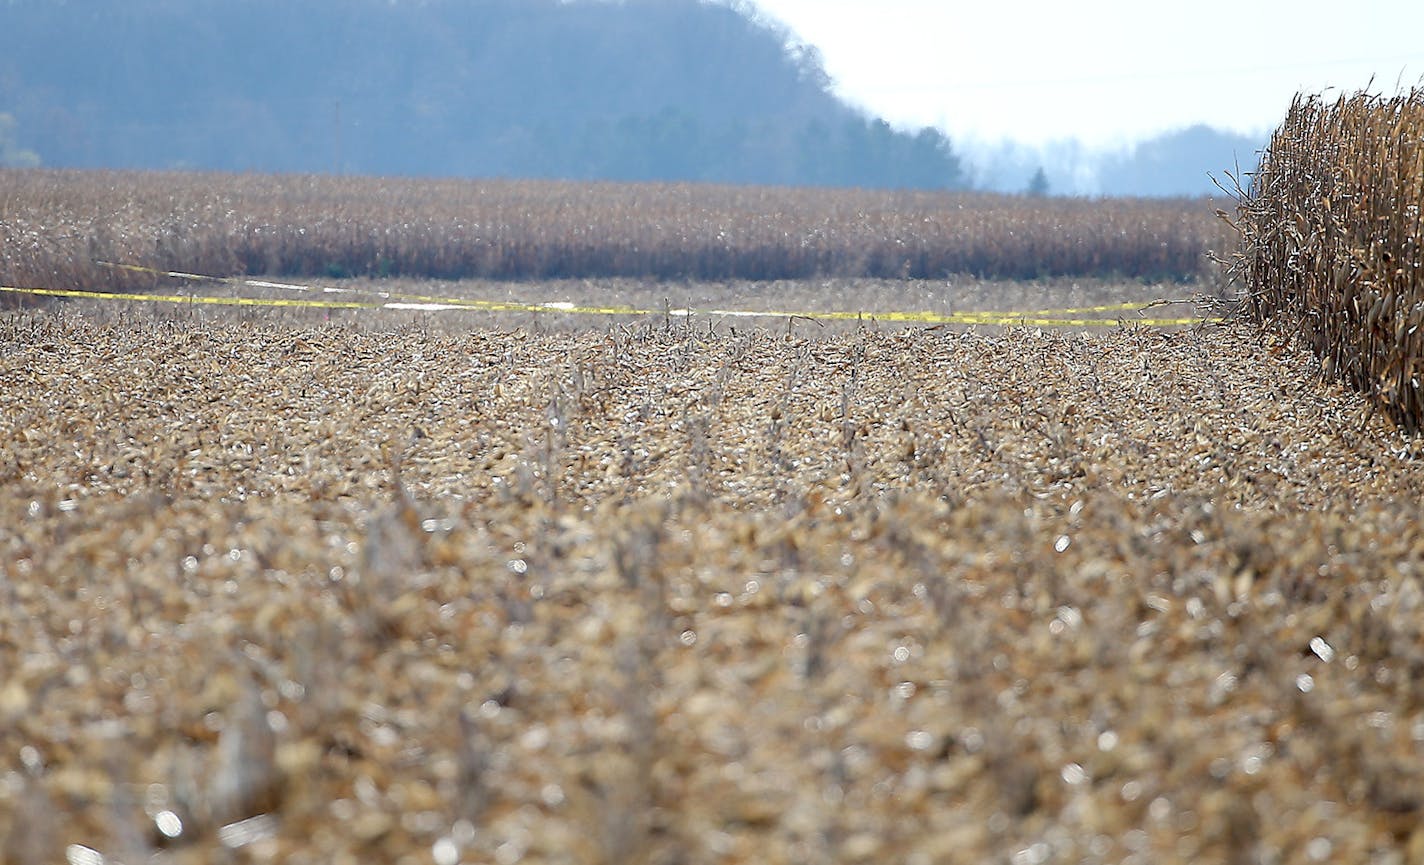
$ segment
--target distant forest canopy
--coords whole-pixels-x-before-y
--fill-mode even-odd
[[[817,55],[740,0],[578,0],[0,0],[0,110],[12,116],[7,146],[58,167],[120,167],[625,180],[689,180],[731,183],[960,189],[966,178],[947,138],[936,130],[900,131],[837,100]]]

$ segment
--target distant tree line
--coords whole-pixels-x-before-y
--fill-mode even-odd
[[[972,184],[978,189],[1029,194],[1160,197],[1223,195],[1216,183],[1231,187],[1228,175],[1248,184],[1268,137],[1265,133],[1246,134],[1201,125],[1168,131],[1121,147],[1090,148],[1075,140],[1065,140],[1037,146],[1005,142],[996,145],[961,143],[960,152],[972,167]]]
[[[1244,186],[1250,181],[1245,175],[1255,171],[1261,151],[1266,143],[1262,137],[1222,131],[1200,124],[1168,132],[1139,143],[1128,152],[1105,158],[1098,169],[1101,194],[1161,196],[1178,195],[1184,191],[1217,192],[1213,179],[1229,188],[1228,175],[1236,176]]]
[[[960,188],[966,179],[949,141],[936,130],[900,131],[835,99],[818,57],[738,0],[625,0],[619,3],[549,0],[131,0],[0,0],[0,109],[12,115],[25,145],[48,165],[633,180],[677,180],[834,186]]]

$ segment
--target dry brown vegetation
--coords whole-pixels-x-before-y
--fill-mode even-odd
[[[1204,200],[1085,201],[992,195],[639,184],[388,179],[373,178],[0,170],[0,285],[68,289],[149,289],[155,277],[95,265],[95,259],[217,275],[384,276],[521,279],[616,277],[765,280],[816,277],[937,278],[956,273],[1000,279],[1083,276],[1189,281],[1201,274],[1207,250],[1224,250],[1229,239]]]
[[[1249,293],[1249,308],[1258,320],[1274,322],[1283,332],[1296,332],[1334,374],[1374,397],[1390,416],[1410,430],[1424,429],[1424,237],[1424,93],[1417,89],[1388,99],[1360,93],[1328,103],[1318,97],[1298,97],[1271,142],[1239,210],[1244,253],[1238,267]]]
[[[660,320],[570,331],[472,329],[466,332],[149,317],[129,311],[107,322],[49,312],[0,318],[0,859],[177,862],[1312,862],[1408,863],[1423,859],[1424,541],[1416,513],[1424,482],[1409,445],[1350,393],[1301,377],[1306,357],[1239,327],[1093,334],[851,330],[817,339],[753,328],[733,334]]]

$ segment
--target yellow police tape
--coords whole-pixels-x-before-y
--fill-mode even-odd
[[[165,302],[214,305],[278,307],[305,307],[355,309],[372,309],[381,308],[382,304],[367,302],[313,301],[221,296],[164,295],[153,294],[31,288],[0,286],[0,292],[42,296],[134,301]]]
[[[644,309],[627,306],[583,306],[565,302],[529,303],[413,294],[346,287],[317,286],[240,277],[219,277],[96,260],[103,266],[186,280],[209,282],[320,294],[366,295],[377,300],[292,299],[110,292],[0,286],[0,292],[39,296],[231,306],[331,309],[380,309],[414,311],[471,311],[643,316],[655,315],[826,320],[860,320],[928,324],[1028,325],[1050,327],[1098,327],[1128,324],[1163,327],[1219,322],[1218,318],[1187,317],[1171,318],[1120,317],[1116,318],[1085,318],[1085,314],[1137,311],[1139,315],[1147,309],[1184,301],[1126,302],[1094,306],[1028,310],[941,313],[925,311],[888,311],[876,312],[698,309],[686,308]]]

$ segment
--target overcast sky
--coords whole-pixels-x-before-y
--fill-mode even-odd
[[[840,95],[899,125],[938,125],[954,137],[989,141],[1006,138],[1033,144],[1074,137],[1092,145],[1114,145],[1201,122],[1241,132],[1267,132],[1279,122],[1296,90],[1359,90],[1374,77],[1374,89],[1393,93],[1401,80],[1406,87],[1424,82],[1424,0],[1290,0],[1182,0],[1169,4],[1124,0],[755,0],[758,7],[818,49]]]

